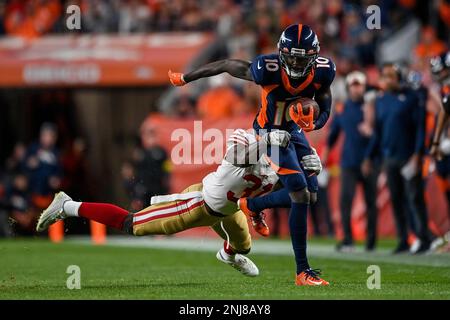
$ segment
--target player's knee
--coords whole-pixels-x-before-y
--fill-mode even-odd
[[[317,193],[315,192],[310,192],[310,204],[315,204],[317,201]]]
[[[310,192],[305,188],[303,189],[298,191],[290,192],[289,195],[291,199],[292,202],[297,203],[302,203],[309,204],[310,202]]]

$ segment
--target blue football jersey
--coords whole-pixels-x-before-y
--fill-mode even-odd
[[[254,123],[256,129],[262,128],[267,129],[280,129],[288,131],[298,130],[298,125],[290,119],[288,107],[292,101],[302,97],[314,98],[317,92],[328,89],[334,79],[336,71],[335,64],[328,58],[320,56],[316,59],[316,64],[314,69],[306,78],[297,80],[289,78],[281,65],[278,54],[261,55],[255,58],[250,67],[254,82],[262,87],[261,102],[261,106]]]

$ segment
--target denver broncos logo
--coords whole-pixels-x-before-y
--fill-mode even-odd
[[[280,38],[281,42],[283,43],[287,41],[291,42],[292,40],[286,37],[284,32],[283,32]]]

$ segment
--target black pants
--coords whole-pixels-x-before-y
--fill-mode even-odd
[[[310,209],[313,225],[314,235],[319,236],[323,234],[321,226],[325,224],[326,230],[325,234],[331,237],[334,236],[334,228],[333,223],[331,217],[331,210],[329,205],[327,188],[319,186],[317,194],[317,202],[310,205]]]
[[[384,167],[386,171],[388,188],[389,188],[399,242],[406,245],[408,234],[408,225],[411,225],[411,221],[408,221],[408,210],[411,210],[413,215],[417,220],[417,235],[422,242],[430,242],[430,233],[428,229],[428,218],[424,196],[424,181],[420,173],[407,181],[401,174],[401,170],[405,162],[401,162],[392,160],[385,160]]]
[[[351,226],[351,213],[354,196],[357,184],[361,182],[363,189],[367,215],[367,232],[366,247],[371,248],[375,247],[376,237],[377,211],[376,203],[377,187],[377,180],[378,174],[375,169],[369,177],[364,177],[361,172],[360,168],[342,168],[341,177],[341,191],[340,200],[341,218],[344,235],[343,244],[352,244],[353,240]]]

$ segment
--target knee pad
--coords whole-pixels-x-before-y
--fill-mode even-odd
[[[315,192],[310,192],[310,204],[315,204],[317,201],[317,193]]]
[[[303,189],[298,191],[290,192],[289,195],[292,201],[293,202],[298,203],[302,203],[309,204],[310,202],[310,192],[305,188]]]

